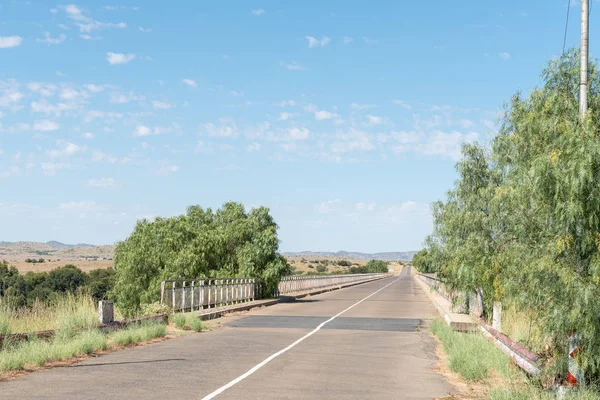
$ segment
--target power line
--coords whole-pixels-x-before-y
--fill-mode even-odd
[[[562,54],[561,59],[563,55],[564,56],[565,49],[567,36],[568,26],[569,16],[571,0],[567,0],[567,6],[566,21],[565,26],[563,43]]]

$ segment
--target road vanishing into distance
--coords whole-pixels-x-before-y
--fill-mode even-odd
[[[431,369],[437,363],[434,341],[423,328],[423,321],[436,317],[437,313],[421,289],[412,279],[409,268],[405,268],[401,275],[326,293],[221,319],[223,325],[209,332],[189,335],[146,346],[136,347],[88,359],[72,366],[39,371],[13,380],[0,383],[0,397],[4,399],[91,399],[106,398],[149,399],[359,399],[430,399],[451,394],[451,386]]]

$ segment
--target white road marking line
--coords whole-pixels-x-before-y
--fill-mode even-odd
[[[277,357],[291,349],[321,329],[325,325],[344,313],[398,281],[402,277],[400,277],[395,280],[355,303],[319,325],[312,331],[294,342],[285,348],[270,356],[252,368],[242,375],[216,390],[202,398],[202,400],[208,400],[212,399],[246,378]]]

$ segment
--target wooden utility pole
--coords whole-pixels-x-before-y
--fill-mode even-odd
[[[588,90],[588,58],[589,50],[588,46],[589,40],[589,0],[581,0],[581,35],[580,58],[580,86],[579,109],[581,117],[583,118],[587,112],[588,106],[587,96]]]

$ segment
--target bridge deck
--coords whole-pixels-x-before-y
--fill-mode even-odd
[[[133,348],[86,360],[73,366],[41,371],[10,381],[0,383],[1,397],[10,399],[53,398],[139,398],[152,399],[213,397],[220,399],[316,399],[320,398],[367,399],[429,399],[449,394],[451,389],[444,379],[430,369],[436,362],[434,341],[420,328],[425,320],[437,316],[436,311],[405,269],[401,277],[393,277],[258,310],[239,316],[223,318],[224,327],[206,333],[190,335],[148,346]]]

